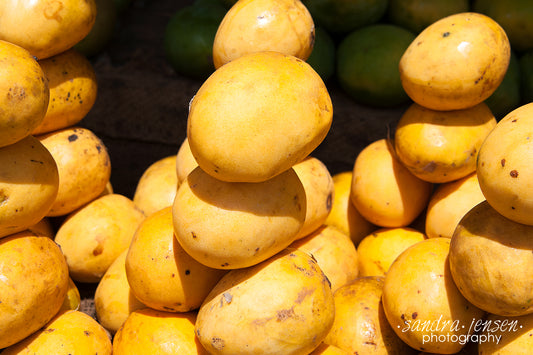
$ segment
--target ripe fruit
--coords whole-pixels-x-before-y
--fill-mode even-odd
[[[510,45],[506,33],[496,21],[483,14],[468,12],[464,12],[443,18],[433,23],[421,32],[409,46],[401,58],[399,65],[400,75],[403,87],[411,99],[422,106],[435,110],[457,110],[475,106],[485,100],[495,91],[502,81],[506,73],[510,58]]]
[[[124,323],[131,313],[139,309],[146,308],[146,305],[139,301],[132,292],[127,277],[125,266],[125,262],[128,249],[126,249],[114,260],[98,283],[94,293],[94,301],[96,316],[99,323],[109,332],[114,335]]]
[[[394,139],[395,151],[399,160],[414,175],[423,180],[434,183],[444,183],[459,179],[475,171],[477,154],[485,138],[496,125],[496,119],[487,105],[483,102],[475,106],[465,109],[449,111],[438,111],[429,109],[414,103],[404,112],[397,123]]]
[[[378,276],[371,277],[361,277],[342,287],[334,293],[335,309],[335,321],[324,342],[338,347],[346,351],[350,354],[381,353],[414,354],[415,350],[407,346],[394,332],[387,320],[383,311],[381,300],[384,281],[384,277]]]
[[[480,188],[476,172],[474,172],[466,176],[457,180],[438,185],[432,195],[427,207],[425,223],[425,232],[428,238],[441,237],[451,238],[458,224],[463,216],[475,206],[485,200],[485,198]]]
[[[370,276],[385,276],[391,265],[398,256],[406,249],[410,246],[418,242],[422,241],[426,238],[425,234],[411,227],[399,227],[395,228],[379,228],[361,240],[357,248],[358,257],[359,273],[361,277]]]
[[[330,282],[332,292],[334,292],[339,288],[355,280],[359,274],[358,265],[358,255],[355,247],[349,237],[335,227],[331,226],[323,226],[304,238],[296,240],[288,247],[301,250],[313,256],[321,270],[322,270]]]
[[[531,291],[533,287],[533,282],[526,271],[533,267],[533,227],[512,221],[504,217],[491,207],[487,201],[483,201],[468,212],[459,223],[451,240],[449,260],[451,274],[456,285],[465,298],[479,308],[490,313],[505,316],[518,316],[533,313],[533,303],[531,299]]]
[[[30,135],[15,143],[0,148],[0,176],[2,176],[0,183],[0,238],[29,228],[37,223],[47,215],[55,202],[58,193],[60,182],[58,168],[52,155],[37,139]]]
[[[251,267],[229,271],[211,291],[200,308],[195,326],[196,334],[201,344],[212,354],[307,354],[318,347],[332,326],[335,314],[333,297],[328,280],[313,258],[304,251],[285,249],[271,258]]]
[[[334,196],[330,213],[326,219],[325,224],[334,226],[349,236],[355,246],[366,236],[376,229],[374,225],[361,216],[351,201],[350,197],[352,178],[352,171],[343,171],[332,176],[334,187]]]
[[[57,353],[60,349],[67,354],[88,353],[95,354],[108,355],[112,355],[112,345],[110,337],[103,327],[94,319],[87,314],[80,311],[69,310],[60,312],[49,322],[42,328],[20,342],[8,348],[3,350],[2,354],[6,355],[39,354],[50,354]]]
[[[0,273],[2,281],[0,288],[2,299],[0,307],[0,348],[4,348],[20,341],[35,332],[46,324],[60,309],[67,293],[69,280],[68,267],[60,248],[49,238],[34,234],[28,231],[23,231],[0,239]]]
[[[59,1],[37,0],[23,0],[19,1],[0,1],[0,39],[16,44],[24,48],[40,60],[53,56],[69,49],[85,37],[90,31],[96,19],[97,10],[95,0],[65,0]]]
[[[0,148],[14,143],[29,135],[44,119],[49,103],[50,94],[48,80],[39,64],[26,49],[5,41],[0,40],[0,59],[3,63],[0,69],[0,90],[4,93],[0,100],[1,111],[0,116]]]
[[[306,213],[305,202],[305,191],[299,178],[292,168],[262,183],[244,183],[226,182],[215,179],[198,167],[189,174],[187,180],[180,185],[173,204],[173,217],[174,231],[177,239],[185,251],[200,263],[213,268],[230,269],[252,266],[276,254],[293,242],[303,225]]]
[[[416,177],[398,160],[387,140],[381,138],[365,147],[358,155],[354,164],[350,198],[355,207],[363,217],[375,225],[383,227],[403,227],[409,225],[425,208],[432,192],[433,184]]]
[[[213,44],[213,59],[214,65],[217,69],[223,65],[244,55],[262,51],[273,51],[296,57],[306,61],[313,49],[315,34],[315,28],[313,20],[307,8],[298,0],[239,0],[228,10],[217,29]]]
[[[516,222],[533,225],[533,192],[530,186],[529,177],[533,172],[531,163],[532,152],[531,147],[532,143],[531,128],[533,124],[533,103],[529,103],[514,110],[501,119],[485,139],[479,150],[477,165],[477,173],[480,187],[488,203],[502,215]]]
[[[293,168],[300,180],[305,191],[306,199],[306,215],[304,223],[297,235],[296,239],[302,238],[312,233],[322,226],[327,217],[331,211],[334,189],[332,178],[325,164],[315,157],[310,156],[302,161],[294,165]]]
[[[46,113],[42,121],[31,133],[35,135],[38,135],[75,125],[81,121],[89,112],[92,108],[96,100],[98,88],[96,73],[90,61],[83,55],[74,49],[70,49],[66,51],[44,60],[40,60],[39,63],[49,83],[50,91],[50,95],[49,102]]]
[[[69,268],[69,273],[74,281],[93,283],[98,283],[108,268],[113,262],[129,245],[137,228],[145,217],[134,205],[130,199],[122,195],[116,194],[108,194],[95,199],[67,216],[58,229],[55,238],[56,243],[60,245],[61,249],[67,260]]]
[[[174,200],[179,185],[176,170],[176,155],[171,155],[155,161],[145,170],[138,181],[134,192],[133,201],[136,206],[147,216],[163,208],[171,206]]]
[[[105,190],[110,178],[111,170],[110,158],[104,143],[90,130],[76,125],[36,136],[52,155],[56,163],[59,174],[59,189],[55,200],[47,216],[60,216],[68,214],[96,198]]]
[[[194,328],[196,320],[196,312],[175,313],[160,311],[149,308],[146,308],[133,311],[116,334],[113,340],[113,355],[150,354],[189,354],[206,355],[208,354],[195,337]]]
[[[128,282],[132,291],[136,298],[149,307],[163,311],[176,312],[186,312],[199,308],[204,299],[212,288],[227,271],[210,268],[198,262],[185,252],[174,236],[172,220],[172,210],[170,206],[155,212],[149,216],[139,225],[129,245],[125,265]]]
[[[192,100],[189,111],[187,136],[192,153],[202,170],[220,180],[238,182],[261,182],[273,177],[288,169],[308,156],[324,139],[332,123],[333,110],[330,96],[320,76],[303,60],[276,52],[257,52],[240,57],[221,67],[204,82]]]
[[[355,102],[378,107],[391,107],[408,101],[409,99],[402,86],[398,69],[398,64],[403,54],[415,37],[413,33],[401,27],[390,24],[374,24],[357,29],[343,37],[338,46],[337,50],[336,77],[340,85],[344,90]]]
[[[418,350],[433,353],[450,354],[455,353],[462,349],[465,344],[454,340],[472,334],[471,322],[482,318],[484,311],[471,304],[461,293],[452,279],[448,262],[448,256],[450,245],[450,238],[431,238],[414,244],[401,253],[390,267],[384,280],[382,299],[383,308],[390,325],[399,337],[410,346]]]

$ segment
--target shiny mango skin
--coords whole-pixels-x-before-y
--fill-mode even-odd
[[[147,307],[136,298],[132,291],[128,281],[125,266],[125,262],[128,251],[127,249],[117,256],[98,283],[94,295],[94,301],[96,316],[100,324],[111,334],[115,334],[124,323],[130,314],[136,310]]]
[[[80,122],[89,112],[93,106],[96,100],[98,88],[96,73],[90,61],[83,55],[74,49],[69,49],[52,57],[38,61],[48,81],[50,89],[50,99],[46,113],[42,121],[31,133],[37,135],[72,126]]]
[[[0,148],[0,176],[2,176],[0,183],[0,238],[19,232],[31,227],[43,219],[52,207],[56,200],[60,184],[58,167],[53,157],[43,144],[30,134],[16,143]]]
[[[450,341],[456,336],[465,336],[474,332],[469,326],[473,319],[480,320],[484,315],[484,311],[476,307],[463,296],[453,281],[448,262],[448,255],[450,247],[450,238],[430,238],[412,245],[402,252],[389,268],[384,281],[382,299],[383,309],[388,320],[393,329],[402,340],[415,349],[431,353],[450,354],[458,352],[465,345],[458,342]],[[424,322],[431,323],[440,323],[439,327],[423,327]],[[424,335],[433,334],[438,338],[424,339]],[[439,341],[439,336],[444,336],[447,341]],[[452,326],[458,322],[459,326]]]
[[[93,200],[105,191],[111,175],[111,161],[106,147],[100,138],[91,130],[78,126],[70,126],[65,128],[35,136],[45,146],[52,155],[56,163],[59,174],[59,189],[55,200],[47,215],[52,216],[64,216]]]
[[[96,19],[96,4],[94,0],[5,0],[0,2],[0,39],[16,44],[26,49],[39,60],[53,56],[71,48],[85,37],[90,31]]]
[[[392,145],[387,139],[379,139],[366,146],[357,156],[352,171],[352,183],[350,193],[350,199],[355,207],[364,218],[379,227],[404,227],[412,223],[424,210],[430,197],[433,187],[432,183],[419,179],[406,168],[396,156]]]
[[[59,247],[52,239],[25,230],[0,239],[0,273],[2,282],[0,286],[2,300],[0,307],[0,348],[4,348],[19,342],[38,330],[51,320],[60,309],[67,294],[69,279],[67,263]]]
[[[232,269],[252,266],[276,254],[292,243],[303,226],[306,214],[306,199],[304,187],[293,168],[267,181],[260,183],[242,183],[226,182],[215,179],[197,166],[188,176],[178,189],[172,208],[175,237],[186,252],[199,262],[212,268]]]
[[[395,151],[398,158],[411,173],[421,179],[433,183],[444,183],[459,179],[475,171],[477,154],[484,139],[496,125],[496,120],[486,103],[482,102],[476,106],[465,109],[449,111],[438,111],[429,109],[414,103],[404,112],[397,124],[394,139]]]
[[[203,346],[210,354],[307,354],[319,346],[333,324],[335,313],[333,296],[328,279],[312,257],[303,251],[287,248],[274,256],[252,267],[230,270],[211,291],[200,308],[195,326],[196,335]]]
[[[261,51],[274,51],[297,57],[306,61],[313,49],[315,36],[315,28],[313,20],[309,11],[300,0],[239,0],[229,9],[219,26],[213,44],[213,61],[216,69],[229,62],[245,54]]]
[[[477,173],[480,186],[483,193],[488,202],[501,214],[513,221],[533,226],[533,191],[530,178],[533,173],[533,167],[531,163],[533,138],[533,102],[519,107],[512,111],[499,121],[497,125],[485,139],[479,151],[477,165]]]
[[[112,342],[106,330],[93,318],[87,314],[76,310],[59,311],[52,320],[43,327],[22,341],[4,350],[1,354],[6,355],[55,354],[60,352],[66,354],[87,354],[112,355]]]
[[[310,65],[298,58],[272,51],[247,54],[238,58],[217,69],[201,86],[191,101],[187,125],[187,135],[192,154],[202,169],[219,180],[235,182],[261,182],[267,180],[284,171],[306,158],[325,138],[332,124],[333,110],[331,98],[323,81]]]
[[[351,354],[400,354],[413,355],[417,352],[405,344],[394,332],[384,314],[381,301],[384,280],[384,276],[369,276],[358,278],[352,282],[343,286],[334,292],[335,312],[335,321],[323,343],[335,346]]]
[[[195,336],[195,332],[196,312],[168,312],[157,310],[150,308],[144,308],[133,311],[116,333],[113,339],[113,355],[150,354],[185,354],[208,355],[208,352],[204,349]]]
[[[449,258],[450,269],[454,282],[465,298],[477,307],[489,313],[504,316],[520,316],[533,313],[533,303],[531,297],[533,290],[533,282],[528,271],[533,268],[533,226],[518,223],[504,217],[491,207],[486,200],[471,209],[460,221],[451,239]]]
[[[497,88],[503,79],[510,61],[510,45],[508,37],[500,25],[489,17],[478,13],[463,12],[440,19],[424,29],[415,39],[403,54],[399,64],[400,76],[404,89],[410,98],[422,106],[436,110],[456,110],[471,107],[487,99]]]
[[[49,103],[50,92],[48,80],[39,64],[31,54],[25,49],[12,43],[0,40],[0,60],[2,64],[0,68],[0,89],[3,94],[0,98],[0,105],[2,109],[0,113],[0,148],[14,143],[31,134],[34,129],[41,124],[45,116]]]

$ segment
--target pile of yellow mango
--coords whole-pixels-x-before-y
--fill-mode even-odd
[[[533,193],[529,182],[533,104],[522,105],[498,122],[484,101],[500,86],[510,61],[510,45],[505,31],[490,17],[476,13],[459,13],[436,21],[417,36],[398,63],[402,84],[413,103],[399,119],[394,131],[360,151],[351,170],[331,176],[326,165],[312,155],[331,129],[334,107],[324,81],[306,61],[312,49],[315,23],[302,2],[240,0],[229,10],[220,26],[212,50],[216,71],[205,80],[189,104],[187,135],[175,154],[150,164],[139,180],[133,198],[115,194],[109,182],[111,163],[104,144],[91,132],[77,125],[94,103],[96,85],[91,65],[71,47],[83,38],[69,39],[64,46],[46,54],[35,40],[25,43],[0,26],[0,70],[5,70],[0,156],[0,317],[0,347],[2,355],[66,353],[131,354],[223,354],[484,353],[524,353],[533,347],[533,282],[528,274],[533,264]],[[80,23],[86,34],[94,20],[94,1],[86,0],[83,7],[64,0],[61,9],[51,6],[57,2],[35,2],[35,13],[51,14]],[[95,284],[95,319],[79,310],[78,283]],[[0,25],[8,22],[1,16],[22,16],[19,7],[0,4]],[[46,38],[29,30],[24,38]],[[60,30],[60,34],[71,37],[75,31]],[[59,224],[55,230],[48,220],[53,217]]]

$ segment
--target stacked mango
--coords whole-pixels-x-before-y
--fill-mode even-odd
[[[57,353],[60,347],[73,354],[80,350],[111,354],[111,339],[106,329],[93,318],[79,310],[80,296],[75,281],[82,279],[76,269],[81,253],[78,248],[70,249],[69,244],[83,245],[83,238],[97,234],[98,241],[107,248],[92,245],[91,252],[95,257],[109,255],[105,237],[112,233],[104,229],[114,227],[113,236],[119,236],[121,225],[112,226],[100,223],[68,229],[91,203],[107,203],[112,210],[136,215],[136,219],[126,221],[130,230],[135,228],[131,224],[145,217],[128,198],[113,194],[109,181],[111,170],[109,155],[103,143],[95,134],[78,125],[95,103],[97,92],[96,76],[89,59],[72,48],[90,32],[95,21],[97,9],[94,0],[78,1],[5,1],[0,4],[0,48],[2,79],[2,112],[0,118],[1,201],[0,206],[0,276],[2,282],[0,294],[0,347],[4,355],[36,350],[41,353]],[[61,223],[60,231],[56,233],[52,220]]]

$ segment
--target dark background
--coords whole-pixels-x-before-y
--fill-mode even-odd
[[[112,170],[111,181],[115,192],[132,198],[138,181],[144,171],[149,165],[162,158],[176,153],[186,136],[186,127],[189,102],[203,82],[176,74],[165,58],[163,40],[166,24],[176,11],[193,2],[184,0],[133,0],[128,9],[119,14],[114,35],[102,53],[91,58],[98,80],[98,97],[92,109],[80,124],[94,132],[105,144],[111,157]],[[351,169],[359,151],[374,140],[386,137],[406,107],[379,109],[359,105],[344,94],[332,79],[326,82],[333,102],[334,114],[332,127],[327,137],[312,155],[324,162],[332,174]]]

